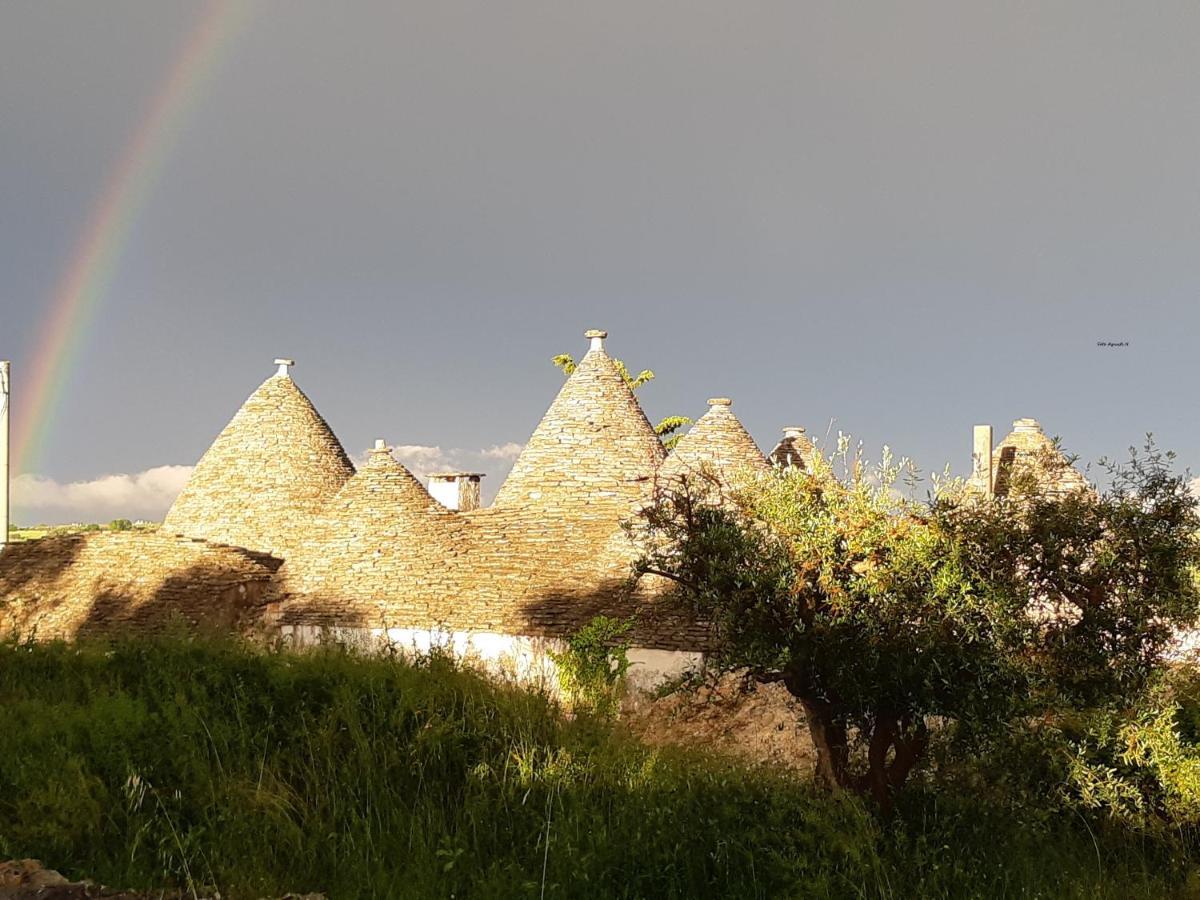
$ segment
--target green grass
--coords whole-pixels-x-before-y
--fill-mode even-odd
[[[278,896],[287,891],[323,891],[332,897],[426,897],[1164,897],[1181,892],[1188,866],[1163,845],[1140,843],[1079,821],[1041,817],[1033,824],[962,798],[912,796],[886,825],[856,803],[822,796],[803,781],[696,753],[653,751],[603,723],[566,720],[546,696],[494,683],[438,657],[418,665],[327,650],[297,655],[226,643],[165,639],[157,642],[0,647],[0,855],[34,856],[71,877],[89,877],[117,887],[216,886],[226,898]]]

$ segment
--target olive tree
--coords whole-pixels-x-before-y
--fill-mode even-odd
[[[777,469],[731,493],[718,494],[714,481],[703,477],[667,488],[645,512],[638,533],[644,552],[637,568],[671,580],[674,600],[711,628],[715,658],[724,666],[743,668],[759,681],[781,682],[802,704],[816,749],[818,779],[829,787],[872,794],[884,807],[927,755],[931,725],[980,735],[1069,706],[1115,703],[1141,686],[1161,662],[1174,627],[1194,620],[1197,513],[1183,476],[1171,473],[1168,459],[1153,451],[1112,470],[1111,488],[1059,496],[1030,485],[1003,498],[986,498],[949,479],[935,480],[935,494],[922,502],[896,488],[914,468],[889,456],[872,468],[842,440],[833,458],[816,458],[809,469]]]

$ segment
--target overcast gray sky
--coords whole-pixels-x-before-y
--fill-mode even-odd
[[[1148,430],[1191,466],[1200,463],[1195,346],[1200,324],[1200,6],[1193,2],[667,2],[321,2],[262,1],[199,98],[134,229],[65,393],[48,446],[15,512],[18,521],[161,514],[175,483],[200,454],[280,354],[353,455],[378,437],[489,471],[492,491],[561,383],[550,356],[585,350],[584,329],[608,328],[610,352],[660,376],[640,393],[649,416],[702,413],[708,396],[725,394],[764,450],[793,421],[822,435],[830,425],[915,457],[925,469],[969,468],[972,424],[1035,417],[1085,459],[1122,454]],[[17,406],[51,297],[104,185],[202,8],[189,2],[0,2],[0,356],[13,359]]]

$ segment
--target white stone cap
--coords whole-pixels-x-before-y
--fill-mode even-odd
[[[431,479],[446,480],[456,480],[464,478],[476,479],[485,477],[486,473],[459,471],[428,473],[425,476]]]
[[[1021,418],[1013,421],[1013,428],[1014,432],[1041,432],[1042,428],[1037,420],[1032,418]]]
[[[608,336],[606,330],[590,329],[583,334],[591,341],[589,351],[603,351],[603,341]]]
[[[290,377],[289,368],[295,365],[294,359],[280,358],[275,358],[274,363],[279,367],[276,374],[279,376]]]
[[[391,452],[392,448],[388,446],[383,439],[376,439],[373,446],[369,451],[370,455],[381,454],[387,454]]]
[[[710,407],[716,407],[720,406],[725,407],[729,407],[733,404],[731,398],[721,397],[711,398],[706,401]]]
[[[804,434],[806,430],[805,427],[801,426],[789,425],[791,426],[784,426],[782,430],[783,430],[784,437],[789,438],[799,437],[800,435]]]

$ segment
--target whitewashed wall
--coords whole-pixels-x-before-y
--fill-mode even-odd
[[[557,692],[557,668],[550,654],[560,652],[566,647],[562,640],[477,631],[451,631],[427,629],[299,626],[287,625],[280,628],[280,633],[296,647],[312,646],[332,642],[372,652],[382,651],[390,647],[402,653],[424,654],[435,648],[446,650],[459,659],[494,674],[512,678],[522,683]],[[704,665],[704,653],[672,651],[633,647],[628,652],[629,661],[628,684],[631,690],[649,690],[661,683]]]

